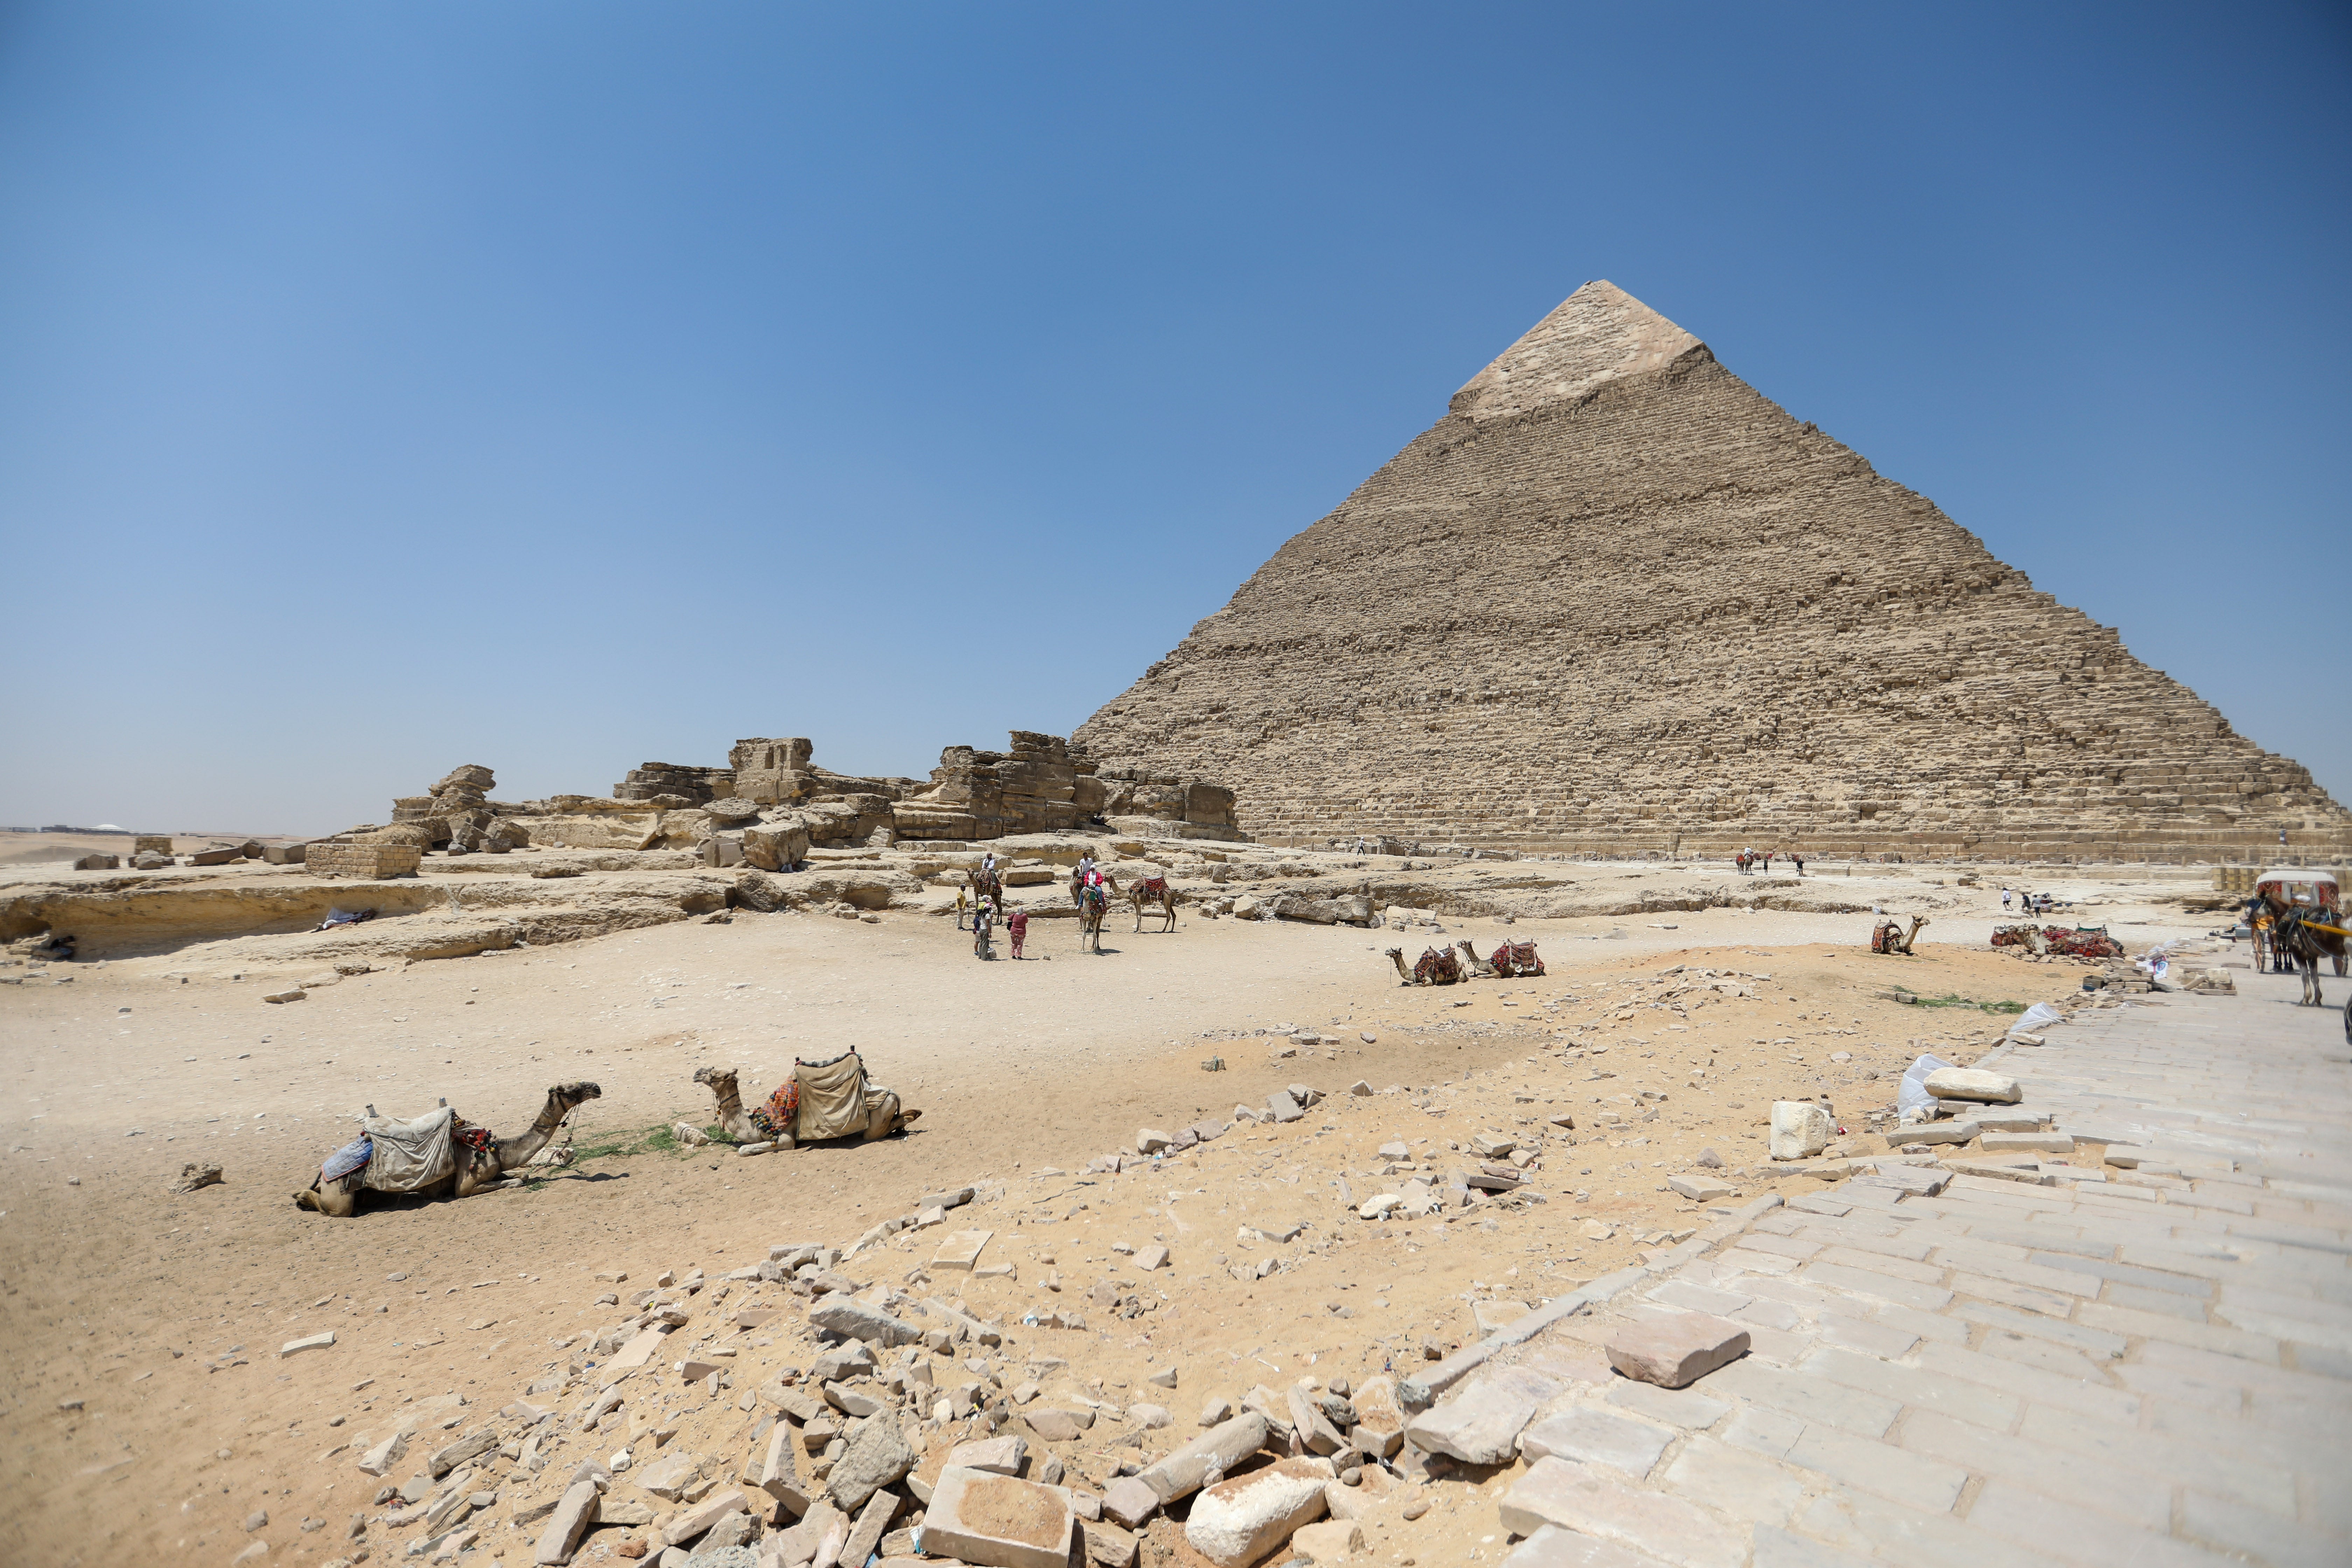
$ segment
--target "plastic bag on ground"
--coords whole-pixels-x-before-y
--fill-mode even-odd
[[[2062,1020],[2063,1015],[2048,1003],[2036,1003],[2023,1013],[2011,1026],[2009,1034],[2036,1033]]]
[[[1905,1072],[1898,1089],[1898,1110],[1905,1114],[1921,1110],[1934,1103],[1934,1099],[1925,1088],[1925,1079],[1933,1073],[1955,1065],[1929,1054],[1922,1054]]]

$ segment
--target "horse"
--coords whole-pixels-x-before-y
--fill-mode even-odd
[[[1136,919],[1135,931],[1139,933],[1142,930],[1142,921],[1147,904],[1157,904],[1165,918],[1163,931],[1172,931],[1176,923],[1176,907],[1180,897],[1164,877],[1140,879],[1130,887],[1127,895],[1133,906]]]
[[[2284,960],[2291,959],[2300,970],[2302,978],[2302,1004],[2324,1006],[2317,963],[2322,955],[2332,958],[2337,975],[2345,974],[2347,956],[2346,928],[2322,919],[2323,911],[2291,904],[2278,917],[2272,931],[2273,943]]]

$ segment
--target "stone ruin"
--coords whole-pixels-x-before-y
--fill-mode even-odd
[[[2263,751],[2190,690],[2132,657],[2116,633],[2042,593],[1922,496],[1875,473],[1863,457],[1771,403],[1721,365],[1701,341],[1604,281],[1583,287],[1454,395],[1449,412],[1318,521],[1292,539],[1170,654],[1080,727],[1073,742],[1104,765],[1216,778],[1240,790],[1251,834],[1294,844],[1362,836],[1557,852],[1727,856],[1744,846],[1823,854],[2056,858],[2264,858],[2280,852],[2323,857],[2352,850],[2352,816],[2292,760]]]
[[[529,832],[509,819],[510,815],[523,815],[529,807],[501,805],[486,798],[496,781],[491,769],[477,764],[465,764],[448,773],[425,796],[396,798],[392,826],[377,835],[379,841],[411,843],[421,848],[440,848],[455,855],[477,851],[501,854],[531,842]]]
[[[1141,837],[1238,839],[1233,791],[1203,781],[1128,768],[1102,771],[1061,736],[1013,731],[1008,752],[949,746],[929,781],[842,775],[812,764],[813,742],[799,737],[739,740],[723,768],[649,763],[630,771],[610,798],[564,795],[511,804],[488,799],[495,775],[477,763],[454,769],[425,795],[396,798],[391,824],[355,826],[331,842],[402,845],[424,851],[504,853],[520,847],[698,850],[709,864],[783,871],[803,862],[812,847],[882,847],[903,839],[964,842],[1097,826]]]

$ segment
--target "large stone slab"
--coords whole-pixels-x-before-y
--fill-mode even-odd
[[[1833,1125],[1825,1109],[1810,1101],[1781,1101],[1773,1103],[1769,1115],[1769,1152],[1772,1159],[1784,1161],[1811,1157],[1823,1152],[1833,1133]]]
[[[1442,1453],[1468,1464],[1485,1466],[1506,1464],[1514,1457],[1517,1436],[1541,1405],[1563,1391],[1563,1384],[1524,1368],[1507,1367],[1484,1370],[1462,1385],[1451,1397],[1415,1416],[1405,1427],[1405,1439],[1425,1452]]]
[[[843,1336],[886,1348],[915,1343],[921,1340],[923,1331],[912,1324],[843,1295],[835,1295],[819,1303],[808,1314],[809,1321],[817,1327]]]
[[[868,1419],[856,1432],[827,1479],[826,1491],[845,1513],[856,1514],[875,1491],[896,1483],[913,1468],[917,1458],[900,1428],[895,1412],[887,1410]]]
[[[536,1543],[533,1562],[541,1566],[568,1563],[583,1532],[599,1519],[601,1497],[593,1480],[582,1480],[568,1488]]]
[[[1543,1417],[1525,1428],[1518,1438],[1518,1452],[1530,1465],[1547,1457],[1608,1465],[1638,1479],[1646,1477],[1665,1447],[1678,1434],[1669,1429],[1592,1407],[1578,1407]]]
[[[1328,1460],[1295,1457],[1207,1488],[1193,1500],[1185,1526],[1185,1542],[1219,1568],[1246,1568],[1262,1561],[1287,1542],[1297,1529],[1321,1517],[1326,1508],[1324,1487],[1334,1476]]]
[[[1138,1478],[1152,1488],[1163,1504],[1189,1495],[1217,1479],[1265,1444],[1270,1425],[1264,1415],[1252,1410],[1224,1421],[1143,1469]]]
[[[1502,1525],[1514,1533],[1532,1536],[1547,1525],[1613,1542],[1686,1568],[1743,1568],[1748,1556],[1747,1531],[1720,1523],[1692,1502],[1633,1486],[1613,1471],[1549,1457],[1537,1462],[1502,1498],[1499,1508]]]
[[[1961,1068],[1945,1068],[1929,1074],[1923,1083],[1929,1095],[1941,1100],[2015,1104],[2022,1099],[2021,1087],[2017,1079],[1989,1070]]]
[[[1603,1348],[1612,1366],[1627,1377],[1669,1389],[1679,1389],[1748,1352],[1750,1342],[1749,1330],[1741,1325],[1704,1312],[1688,1312],[1631,1323],[1611,1334]]]
[[[1069,1568],[1078,1525],[1067,1490],[978,1470],[948,1467],[935,1483],[918,1540],[922,1552],[987,1568]]]

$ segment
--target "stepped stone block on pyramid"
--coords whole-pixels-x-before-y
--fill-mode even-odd
[[[1586,284],[1456,394],[1447,413],[1324,518],[1290,540],[1216,612],[1072,737],[1110,778],[1122,767],[1212,778],[1234,788],[1237,826],[1258,838],[1303,843],[1351,835],[1549,850],[1728,855],[1744,845],[1841,855],[2259,858],[2286,832],[2294,854],[2352,850],[2352,817],[2292,760],[2262,751],[2193,692],[2130,656],[2117,634],[2039,591],[1933,504],[1737,378],[1696,338],[1606,281]]]

